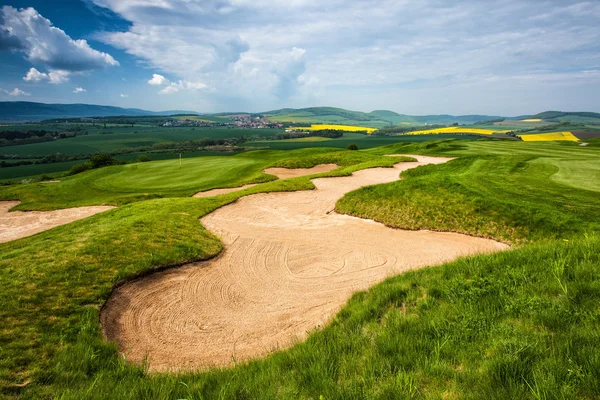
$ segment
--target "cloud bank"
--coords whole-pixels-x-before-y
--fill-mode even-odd
[[[19,9],[9,6],[5,6],[0,9],[0,50],[22,52],[33,65],[46,67],[49,72],[41,72],[32,67],[23,79],[29,82],[47,81],[55,84],[67,82],[70,74],[90,71],[120,65],[111,55],[92,49],[86,40],[74,40],[62,30],[52,25],[51,21],[43,17],[33,8]]]

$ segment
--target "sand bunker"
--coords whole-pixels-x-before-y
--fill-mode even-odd
[[[38,211],[24,212],[19,211],[9,212],[9,209],[19,204],[19,201],[0,201],[0,243],[6,242],[33,235],[40,232],[84,218],[114,208],[106,206],[82,207],[42,212]]]
[[[267,174],[274,175],[281,179],[285,179],[322,173],[331,171],[339,167],[335,164],[322,164],[311,168],[298,168],[294,169],[282,168],[269,168],[262,171]],[[211,197],[223,194],[231,193],[239,190],[243,190],[258,185],[256,184],[250,184],[239,187],[215,189],[197,193],[192,197],[200,198]]]
[[[356,291],[363,290],[388,277],[408,270],[443,263],[461,256],[506,249],[506,245],[490,240],[452,233],[395,230],[375,222],[330,212],[343,194],[362,186],[395,181],[401,171],[430,163],[444,163],[446,159],[417,156],[418,162],[401,163],[392,168],[376,168],[356,172],[350,177],[314,179],[317,190],[286,193],[259,194],[245,197],[204,217],[201,223],[222,238],[226,250],[217,258],[158,273],[132,281],[116,289],[101,312],[101,322],[105,338],[116,342],[129,360],[139,363],[148,357],[151,371],[189,371],[214,366],[224,366],[265,355],[277,349],[285,348],[304,338],[308,332],[330,320]]]

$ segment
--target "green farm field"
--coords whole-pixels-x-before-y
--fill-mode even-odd
[[[48,142],[14,146],[0,147],[0,154],[10,154],[25,158],[29,156],[42,156],[57,153],[68,155],[91,154],[99,152],[109,152],[125,148],[131,148],[149,146],[158,143],[198,140],[206,138],[213,139],[224,139],[255,135],[264,136],[273,136],[283,131],[276,129],[257,129],[221,128],[187,127],[165,128],[155,127],[142,129],[126,127],[107,129],[111,134],[101,133],[85,135]]]
[[[0,198],[23,201],[18,209],[45,210],[84,205],[115,204],[115,209],[32,236],[0,245],[0,320],[5,322],[0,331],[0,396],[7,398],[99,399],[104,398],[150,399],[274,398],[295,399],[420,399],[501,399],[600,398],[600,307],[600,212],[597,207],[600,148],[593,143],[586,148],[570,143],[535,143],[448,139],[404,142],[387,138],[352,138],[362,151],[352,151],[330,148],[341,139],[280,145],[330,145],[326,148],[250,152],[227,157],[203,157],[185,160],[180,170],[177,159],[111,167],[85,172],[50,185],[32,184],[0,187]],[[305,167],[334,162],[343,167],[323,175],[344,175],[358,169],[391,165],[399,161],[385,154],[424,154],[457,158],[445,164],[425,166],[404,172],[402,181],[362,188],[347,194],[335,205],[338,212],[376,220],[392,227],[449,231],[491,238],[513,245],[511,251],[462,258],[453,262],[392,277],[364,292],[356,293],[330,323],[313,331],[305,341],[261,359],[227,368],[180,374],[150,374],[144,367],[127,363],[101,335],[98,313],[115,284],[146,273],[213,257],[223,251],[221,241],[201,225],[197,219],[242,196],[259,192],[304,190],[314,188],[308,176],[278,182],[260,172],[268,166]],[[210,188],[238,186],[250,182],[265,182],[243,191],[205,199],[188,198],[194,192]]]

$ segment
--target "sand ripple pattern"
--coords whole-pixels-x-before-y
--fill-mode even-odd
[[[51,211],[39,211],[23,212],[19,211],[9,212],[9,210],[19,204],[19,201],[0,201],[0,243],[6,242],[33,235],[49,229],[91,216],[98,213],[114,208],[115,207],[103,206],[81,207]]]
[[[443,163],[449,159],[418,157],[418,162],[401,163],[392,168],[377,168],[356,172],[350,177],[314,179],[317,190],[285,193],[259,194],[245,197],[204,217],[201,223],[222,238],[226,250],[217,258],[158,273],[132,281],[116,289],[100,315],[105,337],[116,342],[129,360],[141,363],[147,356],[151,371],[187,371],[225,365],[262,356],[303,339],[312,329],[327,322],[347,301],[354,292],[366,289],[388,277],[408,270],[443,263],[461,256],[506,249],[505,245],[494,241],[452,233],[395,230],[375,222],[338,214],[332,212],[338,199],[345,193],[363,186],[398,180],[400,171],[431,163]]]

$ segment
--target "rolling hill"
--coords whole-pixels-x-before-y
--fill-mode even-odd
[[[121,116],[155,116],[179,114],[198,114],[194,112],[174,110],[172,111],[156,112],[139,109],[129,109],[111,106],[107,106],[84,104],[51,104],[28,102],[0,102],[0,121],[14,122],[33,121],[38,121],[55,118],[96,117]]]
[[[374,127],[378,128],[387,126],[400,125],[449,124],[457,123],[462,124],[471,124],[478,121],[502,118],[497,116],[477,115],[454,116],[450,115],[435,115],[413,116],[401,114],[388,110],[376,110],[369,113],[354,111],[331,107],[310,107],[312,108],[294,109],[288,108],[270,111],[264,113],[270,120],[281,122],[314,123],[331,123]]]

